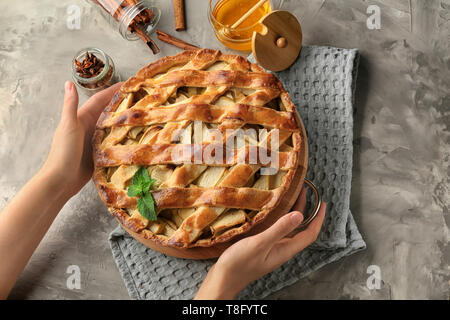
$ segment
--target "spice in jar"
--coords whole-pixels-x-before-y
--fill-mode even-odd
[[[75,83],[89,95],[91,95],[120,81],[119,76],[116,72],[114,64],[111,58],[101,50],[97,48],[87,48],[78,52],[73,59],[72,68],[72,73]]]

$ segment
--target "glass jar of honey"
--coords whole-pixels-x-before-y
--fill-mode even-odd
[[[232,49],[244,51],[251,51],[252,36],[254,31],[261,32],[263,28],[259,21],[266,15],[272,11],[280,9],[282,5],[283,0],[220,0],[210,0],[208,11],[209,19],[214,29],[217,39],[226,46]],[[252,14],[248,14],[250,10]],[[242,17],[244,19],[239,22]]]

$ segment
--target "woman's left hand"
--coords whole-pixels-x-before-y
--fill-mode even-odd
[[[291,233],[299,226],[303,219],[303,214],[306,203],[306,191],[304,187],[291,212],[278,219],[271,227],[256,235],[245,238],[235,243],[224,251],[218,260],[209,271],[197,294],[195,299],[232,299],[250,283],[279,267],[299,252],[306,248],[317,239],[325,216],[326,204],[322,202],[317,217],[310,223],[306,229],[291,237]]]
[[[92,96],[82,107],[78,109],[78,94],[75,85],[68,80],[65,84],[65,92],[64,103],[60,122],[55,132],[49,156],[40,171],[53,179],[54,184],[59,186],[63,185],[67,192],[71,195],[75,194],[88,182],[92,175],[93,169],[92,150],[91,141],[97,120],[101,113],[110,101],[115,93],[120,87],[121,83],[116,84],[107,89],[99,92]]]

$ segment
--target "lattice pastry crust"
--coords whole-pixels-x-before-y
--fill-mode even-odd
[[[291,184],[297,168],[301,143],[298,114],[288,94],[278,79],[240,56],[204,49],[197,51],[186,51],[171,57],[165,57],[143,68],[133,77],[126,81],[99,118],[93,140],[95,169],[93,178],[101,198],[112,214],[124,225],[145,238],[166,246],[186,248],[200,246],[205,247],[229,240],[235,236],[244,233],[266,217],[280,202]],[[216,142],[216,137],[207,133],[212,129],[223,134],[222,139],[234,139],[233,132],[250,129],[266,129],[266,135],[244,138],[241,145],[231,152],[223,164],[210,163],[204,159],[199,163],[185,158],[173,159],[173,148],[206,148]],[[127,196],[127,190],[135,173],[142,166],[146,167],[151,178],[158,180],[152,194],[156,204],[158,219],[153,222],[142,217],[136,208],[137,198]],[[261,175],[260,169],[270,166],[259,160],[255,163],[241,163],[254,148],[258,149],[263,141],[269,142],[277,130],[280,146],[277,153],[280,165],[274,175]]]

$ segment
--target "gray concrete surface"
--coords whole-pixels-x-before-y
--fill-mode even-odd
[[[302,24],[305,44],[328,45],[360,49],[362,54],[355,115],[355,153],[351,208],[368,245],[367,250],[330,265],[270,298],[280,299],[449,299],[450,266],[449,227],[450,222],[449,205],[450,11],[450,0],[313,0],[303,1],[284,1],[284,7],[297,15]],[[126,41],[83,1],[24,0],[3,5],[0,15],[0,209],[4,206],[27,180],[34,174],[45,158],[60,114],[64,81],[70,78],[70,61],[75,52],[85,46],[98,46],[112,56],[123,78],[133,75],[140,67],[162,56],[174,54],[180,50],[163,44],[161,54],[153,57],[143,43]],[[117,225],[99,200],[94,186],[90,183],[65,206],[39,247],[11,294],[11,299],[127,299],[128,295],[110,253],[106,236]],[[200,46],[225,49],[214,37],[206,16],[207,0],[187,0],[188,31],[178,34],[182,38]],[[69,30],[66,25],[67,7],[75,4],[82,8],[81,30]],[[381,30],[370,30],[366,27],[367,7],[373,3],[381,8]],[[381,268],[382,284],[380,290],[369,290],[366,286],[368,265],[377,265]],[[78,265],[81,270],[82,281],[80,290],[69,290],[66,286],[68,265]],[[158,0],[163,12],[160,28],[174,34],[171,1]]]

